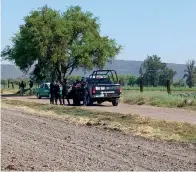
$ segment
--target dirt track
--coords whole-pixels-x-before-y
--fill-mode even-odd
[[[170,120],[175,121],[193,123],[191,124],[196,124],[196,111],[190,111],[181,109],[163,108],[149,106],[145,106],[122,104],[122,103],[118,105],[120,106],[114,107],[110,104],[105,104],[102,106],[96,106],[86,107],[84,108],[102,111],[115,112],[125,114],[137,114],[141,116],[145,116],[150,117],[156,119]],[[47,99],[38,99],[34,96],[29,97],[27,96],[22,97],[18,96],[3,96],[3,97],[11,99],[16,99],[20,100],[31,101],[41,103],[49,103],[49,100]]]
[[[25,114],[15,109],[10,110],[2,109],[2,136],[2,155],[1,170],[6,170],[10,169],[15,170],[40,170],[44,171],[49,170],[188,170],[192,171],[196,170],[196,145],[186,144],[179,144],[151,141],[143,138],[137,137],[131,135],[127,136],[119,132],[108,131],[100,128],[83,126],[78,126],[55,120],[49,119],[35,115]]]

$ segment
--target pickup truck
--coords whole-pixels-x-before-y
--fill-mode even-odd
[[[50,83],[44,83],[40,85],[38,89],[37,87],[35,90],[35,93],[38,99],[41,99],[42,97],[46,97],[50,98]],[[60,87],[61,91],[60,94],[62,94],[62,87]]]
[[[118,106],[119,100],[121,93],[121,87],[118,81],[118,77],[116,71],[112,70],[96,70],[91,74],[87,80],[88,85],[88,89],[89,95],[87,99],[88,104],[91,105],[95,102],[96,102],[99,104],[100,104],[106,101],[111,102],[113,106]]]

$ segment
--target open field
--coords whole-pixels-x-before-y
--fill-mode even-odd
[[[125,103],[131,104],[146,105],[156,106],[161,107],[178,108],[182,108],[187,109],[196,110],[196,92],[174,92],[170,95],[169,96],[166,92],[158,91],[148,91],[141,93],[138,91],[124,90],[122,94],[122,96],[121,100]]]
[[[185,87],[171,87],[171,90],[175,92],[178,91],[188,92],[186,91],[190,92],[196,92],[196,87],[191,88]],[[163,91],[167,92],[167,87],[144,87],[144,92],[147,91]],[[139,91],[140,89],[140,87],[135,86],[137,87],[125,86],[124,85],[123,90],[130,90]]]
[[[193,110],[196,110],[196,88],[177,87],[173,87],[172,90],[172,94],[170,95],[167,94],[166,89],[165,87],[145,87],[143,92],[142,95],[139,91],[139,87],[126,87],[128,88],[123,87],[122,97],[121,99],[124,103],[142,105],[148,105],[161,107],[176,108],[181,108]],[[9,88],[9,89],[6,87],[1,90],[1,93],[19,93],[19,91],[18,86],[15,86],[15,89]],[[26,95],[31,95],[29,88],[26,88]],[[36,87],[32,88],[35,89]]]
[[[115,129],[111,130],[108,127],[92,126],[87,123],[84,125],[77,125],[74,123],[70,123],[69,120],[63,118],[64,115],[79,117],[83,114],[83,116],[95,117],[95,114],[85,111],[78,111],[76,108],[66,109],[62,107],[51,107],[48,105],[44,105],[33,103],[30,104],[37,111],[28,110],[27,104],[21,108],[17,106],[6,107],[6,103],[2,108],[2,121],[1,119],[2,127],[1,139],[2,141],[2,149],[1,170],[33,171],[64,170],[92,170],[122,171],[143,170],[157,171],[156,170],[177,170],[196,171],[196,145],[192,144],[171,142],[155,141],[130,134],[124,134]],[[107,119],[105,121],[109,120],[109,116],[113,120],[115,119],[124,120],[121,115],[114,114],[114,117],[106,113]],[[50,109],[54,109],[53,113],[46,111]],[[136,122],[137,117],[131,117]],[[97,113],[96,116],[102,117]],[[180,125],[177,127],[182,127],[184,125]]]

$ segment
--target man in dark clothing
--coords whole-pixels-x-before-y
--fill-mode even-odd
[[[54,85],[55,85],[53,80],[50,84],[50,104],[54,104]]]
[[[57,81],[54,86],[54,90],[55,102],[56,106],[57,104],[58,98],[61,106],[62,105],[60,93],[60,89],[59,82]]]
[[[76,81],[73,83],[72,90],[73,104],[73,105],[77,105],[78,103],[78,89],[77,89],[80,82],[77,78]]]
[[[81,89],[83,100],[83,105],[86,106],[87,104],[87,98],[88,94],[87,83],[83,80],[82,84],[81,85]]]
[[[23,81],[20,83],[20,94],[23,95],[24,93],[24,91],[25,85]]]
[[[30,89],[32,89],[33,85],[33,81],[31,80],[30,79],[29,84]]]
[[[67,96],[68,92],[67,83],[67,79],[64,79],[62,86],[63,86],[62,91],[62,95],[63,105],[65,105],[65,100]],[[68,101],[68,103],[69,103],[69,102]]]

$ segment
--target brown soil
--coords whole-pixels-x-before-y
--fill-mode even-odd
[[[119,170],[149,170],[153,171],[162,170],[177,170],[196,171],[196,145],[191,144],[173,143],[154,141],[131,135],[126,135],[116,131],[112,131],[101,129],[100,128],[76,125],[61,121],[38,116],[33,114],[26,114],[23,112],[16,109],[11,110],[3,109],[1,111],[1,122],[2,126],[1,137],[2,143],[1,170],[47,171],[48,170],[92,170],[105,170],[109,171]]]

